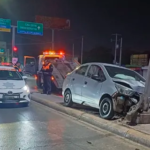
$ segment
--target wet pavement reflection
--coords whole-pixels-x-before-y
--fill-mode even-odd
[[[49,108],[31,101],[30,107],[0,109],[0,150],[20,150],[36,150],[135,150],[136,148],[140,150],[146,150],[146,148],[131,142],[119,138],[110,133],[105,132],[96,130],[89,126],[80,122],[77,120],[68,116],[61,114]]]

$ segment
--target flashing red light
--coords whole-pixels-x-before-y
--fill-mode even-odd
[[[43,52],[43,55],[48,55],[50,53],[48,52]]]
[[[59,52],[60,55],[64,55],[64,52],[60,51],[62,52]]]
[[[13,51],[16,52],[18,50],[17,47],[13,47]]]
[[[5,62],[7,63],[4,62],[2,63],[1,64],[1,65],[6,66],[10,66],[12,64]]]
[[[52,82],[54,79],[53,75],[51,78]]]

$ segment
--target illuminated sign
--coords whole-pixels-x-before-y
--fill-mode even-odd
[[[11,32],[11,20],[9,19],[4,19],[0,18],[0,32]]]

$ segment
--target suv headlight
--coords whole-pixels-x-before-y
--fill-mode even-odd
[[[30,92],[29,87],[25,85],[23,88],[24,91],[27,91],[28,94]]]
[[[134,91],[131,89],[119,84],[115,84],[116,87],[119,93],[124,95],[129,96],[133,95]]]

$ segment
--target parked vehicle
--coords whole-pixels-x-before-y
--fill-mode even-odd
[[[76,103],[93,107],[99,109],[99,113],[100,117],[107,119],[112,119],[116,113],[120,114],[124,114],[124,115],[129,111],[130,107],[138,103],[140,95],[143,92],[145,84],[145,80],[141,75],[136,72],[126,68],[114,65],[109,64],[97,63],[86,63],[88,64],[84,64],[77,68],[72,72],[67,75],[64,81],[63,85],[63,89],[62,93],[64,97],[64,104],[69,107],[70,105],[71,107],[73,103]]]
[[[25,83],[25,79],[27,79],[27,77],[26,76],[22,76],[13,66],[5,66],[0,64],[0,102],[1,104],[6,103],[10,103],[23,104],[27,107],[30,101],[30,92],[29,88]]]

